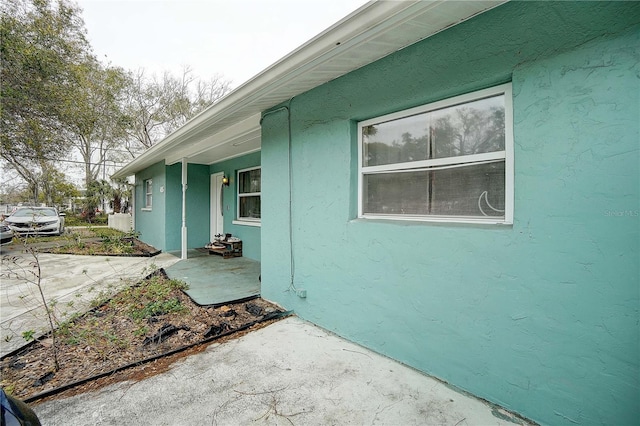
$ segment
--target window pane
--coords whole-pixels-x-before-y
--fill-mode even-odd
[[[238,190],[240,194],[247,193],[254,193],[261,192],[261,169],[255,169],[239,173],[239,183]]]
[[[408,162],[500,151],[505,150],[505,104],[504,95],[499,95],[391,121],[363,127],[363,166],[370,166]]]
[[[146,188],[145,203],[145,207],[150,208],[152,207],[152,180],[150,179],[146,181]]]
[[[418,115],[369,126],[363,127],[363,166],[372,166],[430,159],[427,151],[428,131],[427,114]]]
[[[261,201],[260,196],[244,196],[239,198],[239,204],[240,202],[239,211],[239,218],[261,218]]]
[[[363,176],[363,213],[370,214],[445,216],[504,217],[505,195],[505,168],[504,161],[490,163],[455,167],[447,169],[398,173],[372,174]]]

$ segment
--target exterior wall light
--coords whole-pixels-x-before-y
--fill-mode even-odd
[[[228,177],[224,176],[222,179],[222,184],[226,186],[228,186],[230,181]]]

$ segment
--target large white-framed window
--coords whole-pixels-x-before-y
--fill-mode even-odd
[[[145,205],[144,209],[147,210],[151,210],[152,208],[153,183],[151,179],[146,179],[145,181],[144,179],[145,197]]]
[[[254,167],[237,171],[237,221],[240,223],[259,225],[261,220],[261,167]]]
[[[509,83],[368,120],[358,123],[359,167],[359,218],[452,222],[513,224],[513,134],[512,89]]]

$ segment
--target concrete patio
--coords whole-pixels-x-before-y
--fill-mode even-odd
[[[509,425],[526,423],[497,408],[410,368],[343,339],[296,317],[290,317],[239,338],[220,344],[212,344],[204,351],[181,360],[166,372],[138,382],[123,382],[95,391],[59,400],[32,405],[44,426],[103,425],[239,425],[246,424],[269,425],[327,425],[348,424],[411,425]]]
[[[232,301],[249,299],[260,295],[260,262],[244,257],[235,257],[224,259],[218,255],[210,255],[207,250],[188,250],[187,258],[173,264],[165,269],[168,276],[173,279],[178,279],[187,283],[190,287],[185,291],[194,302],[200,305],[209,305],[218,306]],[[171,252],[177,256],[181,254]]]

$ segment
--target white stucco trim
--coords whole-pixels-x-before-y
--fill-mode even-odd
[[[246,221],[234,220],[233,219],[232,224],[236,225],[247,226],[257,227],[261,227],[261,222],[255,221],[256,222]]]

